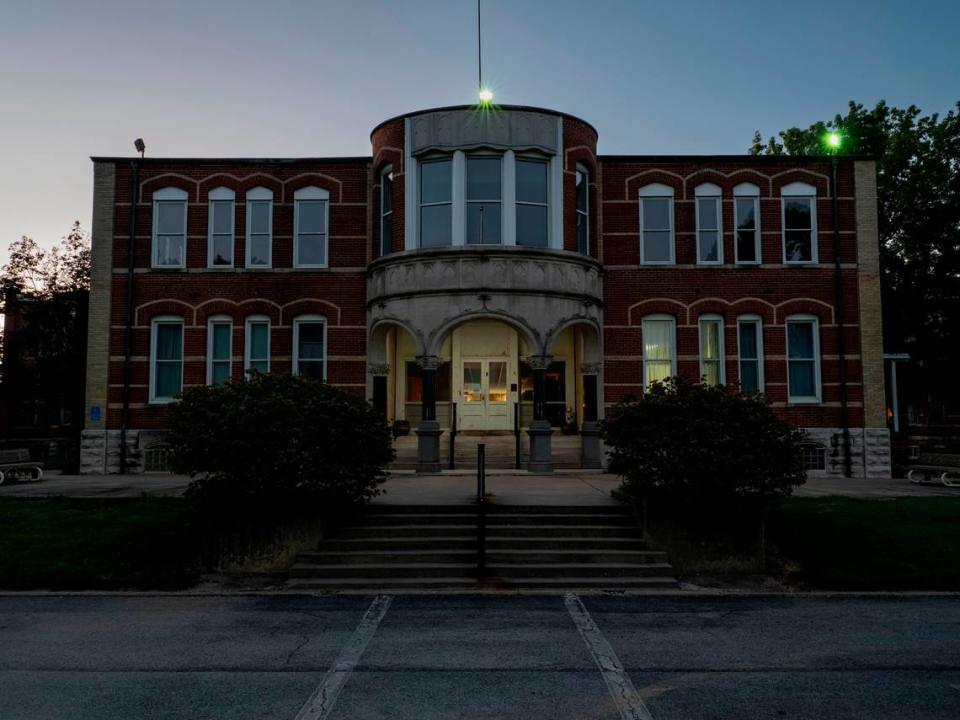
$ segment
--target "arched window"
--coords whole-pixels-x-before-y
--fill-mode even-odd
[[[762,319],[759,315],[741,315],[737,319],[738,364],[739,368],[739,383],[741,392],[761,393],[764,391],[763,331]]]
[[[724,325],[721,315],[702,315],[699,320],[700,372],[702,381],[708,385],[720,385],[725,384]]]
[[[380,256],[385,256],[391,253],[392,249],[393,198],[393,167],[389,165],[382,170],[380,177],[381,182],[380,197]]]
[[[784,264],[814,264],[818,262],[816,207],[816,189],[812,186],[798,181],[784,186],[781,190]]]
[[[821,402],[821,376],[819,338],[819,322],[817,316],[797,314],[786,317],[786,335],[788,382],[788,402],[796,404],[816,404]]]
[[[641,264],[671,264],[675,263],[674,232],[673,188],[659,183],[654,183],[644,186],[639,190],[641,257]]]
[[[184,268],[186,251],[187,205],[188,193],[180,188],[168,187],[153,192],[153,217],[152,268]]]
[[[328,266],[328,250],[329,192],[323,189],[311,186],[297,190],[294,194],[294,268],[324,268]]]
[[[577,165],[575,178],[576,188],[576,218],[577,246],[579,254],[589,255],[590,251],[589,244],[589,175],[587,169],[581,165]]]
[[[735,234],[734,245],[735,263],[740,264],[761,264],[759,186],[749,183],[741,183],[734,187],[734,220]]]
[[[245,325],[244,369],[248,371],[253,370],[267,374],[270,370],[270,318],[264,315],[254,315],[246,318]]]
[[[705,183],[695,187],[697,238],[697,264],[723,264],[723,247],[721,197],[721,187],[711,183]]]
[[[208,193],[208,268],[233,267],[234,263],[234,217],[235,195],[234,191],[225,187],[218,187]]]
[[[644,317],[642,322],[644,386],[648,387],[652,382],[665,380],[676,375],[676,321],[674,317],[664,314],[657,314]]]
[[[225,315],[215,315],[208,318],[207,347],[207,384],[212,385],[224,384],[230,380],[232,369],[232,342],[233,328],[232,319]]]
[[[273,192],[267,188],[258,187],[247,191],[246,196],[246,267],[251,268],[270,268],[272,264],[272,214]]]
[[[183,376],[183,346],[184,322],[182,317],[169,315],[156,317],[151,320],[149,402],[157,404],[172,402],[182,390]]]
[[[293,373],[297,375],[309,375],[322,380],[326,379],[327,365],[326,361],[327,351],[327,327],[326,318],[321,315],[303,315],[294,319],[293,328]]]

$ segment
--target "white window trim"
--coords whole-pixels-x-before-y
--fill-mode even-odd
[[[207,268],[212,269],[233,269],[235,262],[235,191],[225,187],[219,187],[208,192],[208,259]],[[226,265],[220,265],[214,264],[214,214],[213,209],[214,203],[229,202],[230,206],[230,263]]]
[[[640,232],[640,262],[644,265],[675,265],[675,228],[674,205],[674,191],[672,187],[657,183],[652,183],[640,188],[638,196]],[[645,259],[644,226],[644,199],[669,199],[669,244],[670,256],[668,260],[649,260]]]
[[[520,246],[516,232],[518,210],[520,206],[544,207],[546,211],[546,235],[547,243],[545,247],[541,248],[530,246],[521,246],[535,250],[547,250],[555,248],[554,230],[555,220],[553,216],[554,203],[553,198],[554,180],[553,166],[554,158],[536,154],[526,153],[514,154],[513,177],[514,181],[513,192],[513,244]],[[543,204],[526,201],[518,201],[517,196],[516,165],[520,162],[542,163],[546,170],[546,200]]]
[[[577,164],[574,171],[583,174],[585,185],[585,210],[581,211],[576,201],[576,191],[575,194],[575,216],[584,215],[586,224],[586,246],[581,254],[589,256],[590,252],[590,193],[589,189],[590,181],[590,174],[587,168],[581,164]],[[579,236],[577,239],[577,253],[581,252],[579,245]]]
[[[389,179],[391,183],[391,191],[394,181],[392,164],[388,164],[380,171],[380,201],[379,244],[377,257],[384,257],[392,252],[392,234],[394,217],[393,200],[391,195],[391,207],[390,211],[384,212],[386,191],[385,179]],[[387,215],[390,215],[391,229],[391,237],[387,239],[387,244],[388,250],[384,252],[384,240],[383,233],[384,221]]]
[[[705,375],[704,336],[704,325],[707,323],[719,323],[718,342],[718,358],[719,362],[718,385],[726,385],[726,374],[725,367],[726,363],[725,344],[725,326],[723,317],[716,314],[703,314],[698,319],[698,344],[699,358],[700,380],[702,382]]]
[[[250,269],[272,269],[273,192],[266,187],[257,187],[248,191],[245,196],[246,206],[246,231],[245,254],[245,268]],[[266,201],[268,205],[268,241],[267,264],[251,265],[251,238],[252,214],[251,210],[253,201]]]
[[[272,328],[270,318],[265,315],[253,315],[245,318],[244,323],[244,369],[245,373],[249,372],[251,368],[251,325],[262,323],[267,325],[267,345],[266,349],[267,355],[266,359],[267,367],[266,373],[269,373],[271,369],[271,342]]]
[[[735,264],[742,265],[762,265],[761,225],[760,208],[760,188],[752,183],[741,183],[734,187],[733,196],[734,194],[733,213],[734,220],[733,229],[733,241]],[[739,221],[737,209],[737,200],[751,199],[754,205],[755,233],[754,245],[755,251],[755,260],[751,261],[740,260],[738,249],[738,225]]]
[[[232,377],[233,369],[233,319],[227,315],[214,315],[208,318],[207,327],[207,358],[206,385],[213,385],[213,365],[215,361],[214,354],[214,334],[213,330],[215,325],[227,325],[229,328],[229,336],[228,355],[227,362],[229,362],[228,378]],[[217,360],[217,362],[224,362],[224,360]]]
[[[695,187],[695,214],[696,234],[695,238],[697,261],[698,265],[714,266],[723,264],[724,252],[724,236],[722,220],[722,189],[717,185],[710,183],[704,183]],[[703,260],[701,256],[700,235],[701,228],[700,205],[700,199],[710,199],[715,201],[718,244],[717,260]]]
[[[329,267],[329,230],[330,212],[329,191],[318,187],[310,186],[298,189],[294,193],[294,222],[293,267],[307,269],[325,269]],[[298,262],[299,250],[300,201],[321,201],[326,203],[324,214],[324,263],[302,263]]]
[[[479,150],[470,152],[464,153],[463,170],[463,230],[462,241],[464,245],[469,245],[467,235],[468,211],[470,204],[498,204],[500,208],[501,221],[499,246],[505,245],[504,190],[506,174],[505,166],[508,161],[505,153]],[[467,183],[467,177],[470,158],[495,158],[499,160],[500,166],[500,188],[501,196],[499,200],[490,199],[484,200],[472,200],[468,198]]]
[[[783,264],[797,266],[818,264],[817,196],[815,187],[801,182],[795,182],[784,186],[781,190],[781,244]],[[811,216],[811,260],[791,261],[786,258],[786,237],[785,208],[786,202],[791,199],[806,199],[810,200]]]
[[[293,320],[293,328],[292,373],[299,376],[299,342],[300,326],[305,323],[308,324],[322,324],[323,328],[323,347],[324,351],[323,362],[323,371],[322,380],[327,381],[329,352],[328,345],[328,322],[325,316],[317,314],[311,314],[298,316]]]
[[[675,317],[667,314],[652,314],[643,317],[641,323],[641,330],[643,345],[643,386],[646,390],[649,386],[647,379],[647,366],[648,360],[646,350],[646,327],[648,322],[659,322],[666,321],[670,323],[671,330],[670,337],[670,347],[671,377],[677,377],[677,338],[676,331],[677,325]]]
[[[182,269],[186,267],[187,247],[187,219],[188,193],[180,188],[172,187],[165,187],[154,192],[152,196],[153,206],[151,257],[151,268],[160,269]],[[182,254],[183,262],[177,265],[167,264],[162,264],[157,263],[158,243],[158,224],[159,216],[158,207],[161,202],[181,202],[183,211],[183,250]]]
[[[463,224],[461,219],[457,217],[457,202],[458,186],[462,185],[463,179],[458,180],[458,176],[463,174],[460,167],[464,165],[461,151],[439,155],[431,155],[417,159],[415,188],[416,192],[416,248],[428,250],[454,246],[463,243],[463,232],[457,232],[458,226]],[[451,212],[450,244],[424,248],[422,244],[422,208],[427,207],[437,207],[449,204]],[[451,188],[450,201],[422,203],[422,174],[424,165],[445,161],[450,163]]]
[[[161,315],[151,319],[151,329],[149,359],[149,403],[157,405],[176,402],[176,397],[158,396],[156,392],[157,339],[157,330],[159,324],[179,324],[181,336],[180,383],[180,392],[182,392],[184,383],[184,357],[185,353],[184,334],[185,321],[183,317],[172,315]]]
[[[741,342],[740,332],[741,324],[753,324],[756,328],[757,350],[757,356],[756,360],[758,368],[758,393],[765,393],[765,387],[764,360],[763,337],[763,320],[761,316],[753,314],[746,314],[737,317],[737,358],[738,382],[742,390],[742,359],[740,354]]]
[[[794,314],[786,317],[784,325],[785,342],[786,378],[788,405],[809,405],[822,403],[821,357],[820,350],[820,334],[819,317],[809,314]],[[794,322],[813,323],[813,349],[815,396],[791,396],[790,391],[789,365],[790,361],[789,334],[789,325]]]

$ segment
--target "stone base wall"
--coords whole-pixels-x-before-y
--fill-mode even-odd
[[[120,470],[121,431],[117,430],[84,430],[81,435],[80,474],[118,474]],[[144,470],[144,448],[148,446],[156,431],[129,430],[126,437],[127,453],[127,473],[132,474],[141,474]]]
[[[850,428],[851,462],[852,476],[858,478],[891,478],[890,434],[888,428]],[[844,477],[843,431],[839,428],[804,428],[811,440],[823,446],[826,451],[826,466],[824,470],[808,470],[809,477]]]

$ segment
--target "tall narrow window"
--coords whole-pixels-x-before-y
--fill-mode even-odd
[[[468,156],[466,160],[466,221],[467,225],[466,244],[502,244],[501,225],[502,174],[500,157],[484,156]]]
[[[759,393],[764,392],[763,362],[762,319],[758,316],[743,316],[738,319],[737,327],[738,343],[739,380],[741,392]]]
[[[420,163],[420,247],[425,248],[448,246],[452,244],[452,161],[448,159],[427,161]]]
[[[696,203],[697,245],[697,260],[699,264],[723,264],[723,251],[721,209],[721,188],[715,185],[707,183],[699,186],[695,189]]]
[[[178,188],[169,187],[153,192],[153,241],[152,264],[156,268],[185,268],[187,214],[187,205],[188,193]]]
[[[321,380],[326,378],[326,322],[324,317],[311,315],[298,317],[294,321],[293,333],[294,337],[294,351],[293,364],[294,374],[311,376]]]
[[[328,209],[329,192],[313,186],[297,190],[294,194],[294,267],[319,268],[327,267]]]
[[[759,188],[755,185],[748,183],[741,183],[734,188],[734,215],[735,237],[734,242],[735,262],[739,264],[759,264],[761,260],[760,239]]]
[[[699,321],[700,351],[700,372],[702,381],[708,385],[721,385],[725,383],[723,320],[718,316],[702,316]]]
[[[674,260],[673,199],[673,188],[660,184],[651,184],[640,189],[641,264],[673,264]]]
[[[224,187],[220,187],[210,191],[208,198],[208,267],[232,267],[234,263],[234,208],[235,194],[233,190]]]
[[[586,170],[578,166],[576,172],[576,211],[577,245],[579,254],[589,255],[589,177]]]
[[[820,403],[820,367],[818,322],[815,317],[798,315],[788,317],[786,323],[788,375],[788,400],[793,403]]]
[[[246,267],[271,267],[272,261],[272,215],[273,193],[268,188],[258,187],[246,192]]]
[[[814,187],[801,183],[793,183],[782,188],[782,211],[784,258],[784,263],[817,263],[816,223],[816,192]]]
[[[548,248],[548,189],[549,165],[546,161],[516,158],[516,245],[539,248]]]
[[[674,318],[667,316],[655,315],[642,319],[644,385],[649,386],[652,382],[665,380],[676,374],[676,359],[675,322]]]
[[[208,324],[207,355],[207,384],[216,385],[224,384],[229,381],[231,374],[232,342],[232,322],[230,318],[225,316],[216,316],[209,319]]]
[[[183,368],[183,338],[184,324],[181,318],[169,316],[163,316],[151,320],[151,340],[149,397],[151,403],[162,403],[171,402],[182,390]]]
[[[265,316],[253,316],[246,319],[245,328],[245,337],[244,366],[245,370],[266,373],[270,372],[270,320]]]
[[[393,197],[393,172],[391,166],[387,166],[381,174],[380,213],[380,256],[390,255],[392,248]]]

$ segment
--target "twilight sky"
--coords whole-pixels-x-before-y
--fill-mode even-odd
[[[369,130],[381,120],[410,110],[474,101],[476,81],[475,0],[191,0],[1,0],[0,41],[0,263],[7,261],[6,245],[26,233],[47,246],[65,234],[74,218],[90,227],[92,171],[89,155],[132,155],[134,138],[144,137],[148,156],[230,156],[273,157],[367,155]],[[882,98],[895,105],[916,104],[926,112],[946,112],[960,97],[960,4],[953,0],[776,1],[518,0],[484,0],[484,77],[499,102],[543,106],[579,115],[599,128],[601,153],[744,153],[756,128],[767,135],[843,112],[850,98],[871,105]]]

